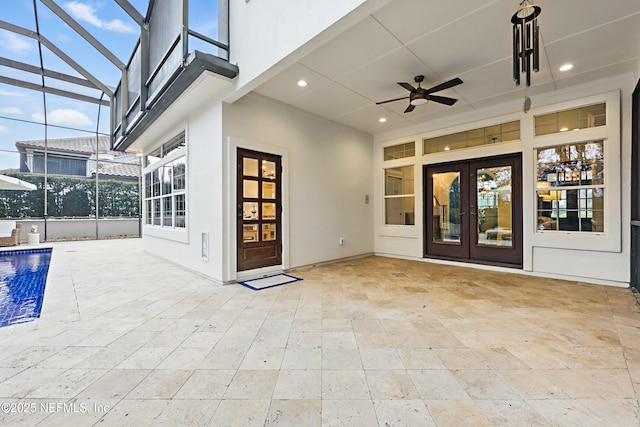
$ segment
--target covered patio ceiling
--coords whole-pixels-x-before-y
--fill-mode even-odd
[[[512,75],[511,17],[519,6],[519,0],[496,0],[485,2],[470,0],[394,0],[322,46],[300,59],[256,88],[256,92],[348,126],[374,134],[416,125],[457,113],[488,107],[505,102],[525,99],[525,87],[515,85]],[[616,75],[638,72],[640,51],[640,2],[636,0],[618,0],[611,2],[596,0],[541,0],[534,2],[542,7],[539,23],[541,39],[540,71],[532,75],[532,86],[526,90],[527,95],[557,90]],[[407,82],[415,86],[413,79],[417,75],[425,75],[423,87],[428,88],[455,77],[461,78],[465,83],[437,94],[460,99],[453,107],[432,102],[415,108],[411,113],[403,113],[408,104],[408,99],[376,106],[376,102],[409,95],[397,82]],[[570,71],[560,72],[560,67],[568,62],[574,66]],[[296,85],[301,79],[308,83],[304,88]]]

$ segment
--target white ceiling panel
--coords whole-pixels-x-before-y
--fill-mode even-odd
[[[262,95],[276,99],[286,103],[298,97],[303,96],[309,92],[331,83],[329,79],[310,69],[299,64],[295,64],[284,71],[257,89],[256,92]],[[307,81],[307,87],[300,87],[297,83],[301,80]]]
[[[637,60],[634,59],[618,63],[612,65],[582,73],[578,73],[569,75],[564,78],[556,80],[555,84],[557,89],[565,88],[592,81],[626,73],[631,73],[637,71]]]
[[[390,50],[402,47],[397,39],[387,31],[373,18],[369,17],[353,27],[337,38],[329,42],[309,56],[302,59],[300,63],[312,69],[329,78],[334,79],[386,53]]]
[[[450,24],[469,14],[473,14],[478,10],[496,1],[484,3],[473,0],[437,1],[413,0],[396,0],[372,15],[402,42],[406,44],[440,28]]]
[[[541,32],[547,43],[572,35],[579,34],[586,30],[598,27],[606,23],[612,22],[631,15],[640,13],[640,0],[615,0],[611,1],[595,0],[569,1],[541,0],[536,2],[543,8],[539,18],[539,24]]]
[[[577,70],[588,70],[600,68],[605,64],[612,64],[633,58],[637,58],[640,53],[637,36],[640,23],[640,14],[610,24],[604,25],[587,32],[549,44],[546,48],[548,57],[551,64],[561,64],[565,62],[572,62]],[[623,43],[626,38],[635,37],[634,43]],[[558,75],[557,68],[552,71]]]
[[[390,111],[376,105],[371,105],[364,108],[359,109],[338,117],[335,117],[334,120],[345,125],[372,133],[386,131],[400,127],[405,127],[411,124],[403,115],[390,112]],[[380,124],[379,119],[384,117],[387,121]]]
[[[472,15],[468,15],[451,25],[443,27],[432,33],[411,43],[407,47],[432,70],[443,77],[461,73],[510,56],[512,51],[511,38],[510,10],[499,7],[504,2],[496,2],[478,11]],[[491,25],[481,25],[482,22],[505,22],[499,26]]]
[[[354,110],[371,105],[369,100],[339,85],[333,84],[320,87],[320,89],[311,91],[306,94],[291,101],[290,104],[303,109],[327,118],[332,118],[343,115]]]

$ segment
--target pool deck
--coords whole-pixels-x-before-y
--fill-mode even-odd
[[[0,328],[0,426],[124,426],[167,425],[254,426],[271,425],[344,426],[640,426],[640,307],[631,291],[627,289],[373,256],[291,273],[305,280],[256,292],[239,285],[220,286],[188,270],[144,252],[139,239],[55,243],[41,318],[37,321]]]

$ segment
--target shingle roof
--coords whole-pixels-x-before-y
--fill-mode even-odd
[[[99,177],[113,177],[134,178],[138,178],[140,175],[140,167],[138,163],[113,163],[99,162]],[[95,174],[95,171],[92,172]]]
[[[48,150],[79,154],[85,154],[90,155],[95,152],[96,142],[96,135],[69,138],[47,139],[47,145]],[[25,148],[40,149],[44,149],[45,145],[45,140],[29,140],[25,141],[17,141],[15,144],[18,151],[23,152]],[[103,135],[97,135],[99,152],[108,152],[117,157],[126,153],[111,151],[110,137]]]

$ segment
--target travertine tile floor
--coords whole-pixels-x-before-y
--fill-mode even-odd
[[[95,425],[328,426],[640,426],[640,309],[630,290],[378,257],[372,257],[296,272],[304,281],[256,292],[237,285],[221,286],[142,251],[140,240],[55,243],[43,314],[39,321],[0,329],[0,425],[87,426]]]

